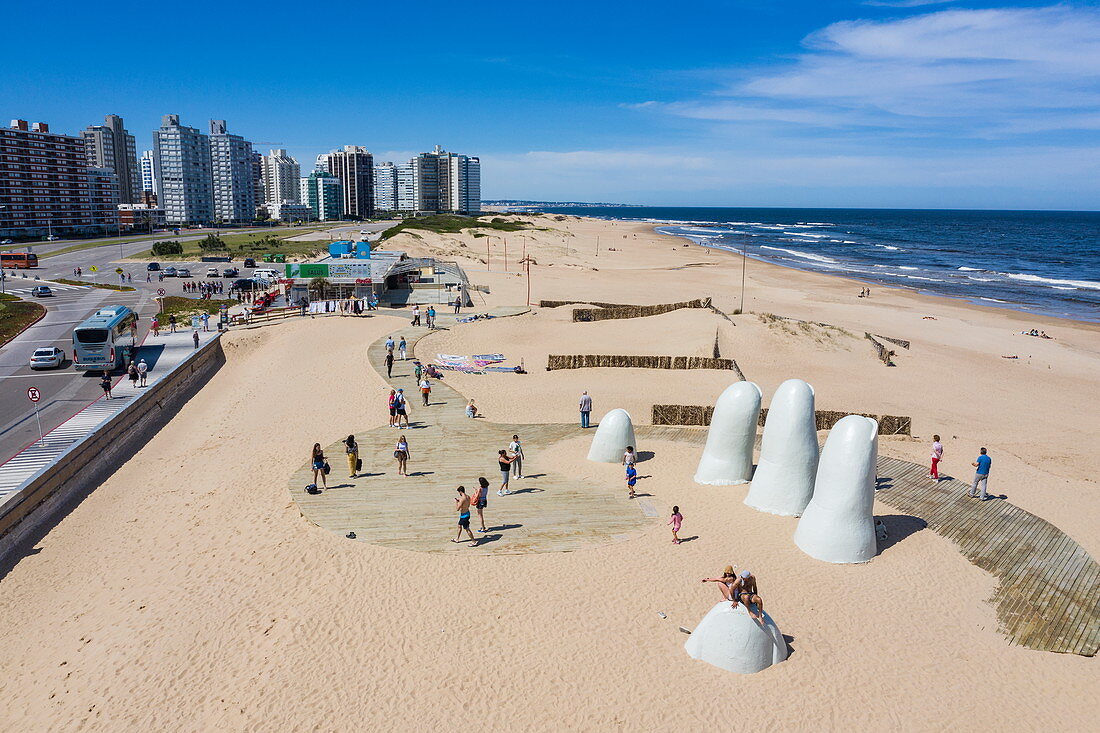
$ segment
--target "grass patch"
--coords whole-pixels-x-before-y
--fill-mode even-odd
[[[498,216],[489,219],[490,214],[477,217],[448,214],[439,214],[430,216],[409,218],[384,231],[381,235],[381,240],[386,240],[402,232],[412,230],[421,230],[439,233],[459,233],[466,229],[485,229],[507,232],[519,231],[531,228],[523,223],[509,221]],[[480,233],[475,231],[475,236]]]
[[[223,244],[220,250],[212,250],[206,238],[179,242],[182,248],[182,253],[173,255],[155,254],[150,250],[137,256],[141,258],[168,261],[178,260],[189,261],[197,260],[203,256],[228,256],[236,260],[252,257],[260,260],[264,254],[279,254],[291,256],[308,257],[320,252],[327,251],[328,240],[315,240],[292,242],[286,238],[324,230],[329,227],[311,227],[294,229],[279,233],[263,232],[246,232],[231,234],[224,234],[217,238]]]
[[[136,289],[132,287],[104,283],[100,283],[68,279],[57,279],[53,281],[61,284],[85,286],[124,292],[135,291]]]
[[[179,296],[164,296],[163,301],[163,308],[161,316],[162,329],[165,325],[169,315],[175,315],[178,321],[188,319],[193,315],[199,315],[206,313],[212,316],[218,315],[220,306],[225,305],[230,307],[238,304],[236,300],[202,300],[187,298]]]
[[[0,294],[0,345],[5,344],[14,338],[36,321],[44,314],[46,309],[39,304],[23,300],[10,294]]]

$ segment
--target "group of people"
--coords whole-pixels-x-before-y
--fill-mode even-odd
[[[186,293],[198,293],[201,299],[211,299],[212,295],[224,293],[224,283],[220,281],[207,282],[205,281],[184,281],[182,290]]]
[[[149,366],[145,359],[142,358],[136,362],[130,359],[127,369],[127,375],[130,380],[131,384],[134,388],[142,387],[146,387],[149,370]],[[103,391],[105,399],[112,399],[112,379],[110,370],[103,370],[100,382],[100,386]]]
[[[1041,330],[1033,329],[1028,330],[1030,331],[1022,331],[1021,334],[1040,338],[1049,340],[1053,338],[1045,333],[1045,331]]]
[[[731,607],[735,608],[743,604],[751,617],[758,622],[762,622],[764,611],[762,599],[759,593],[756,578],[749,570],[743,570],[738,574],[731,565],[727,565],[720,577],[710,578],[703,578],[701,582],[713,582],[718,584],[723,599],[731,603]]]
[[[436,312],[433,305],[429,305],[422,314],[419,304],[414,304],[412,310],[411,326],[421,326],[423,316],[423,325],[428,328],[434,330],[436,327]]]
[[[992,460],[988,454],[987,448],[981,447],[978,455],[971,464],[976,470],[967,494],[968,498],[978,498],[984,502],[990,498],[988,491],[988,481]],[[943,460],[944,448],[940,437],[937,433],[933,438],[930,457],[930,468],[928,476],[933,482],[939,482],[941,478],[939,472],[939,463]]]

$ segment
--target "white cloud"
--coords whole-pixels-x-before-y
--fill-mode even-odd
[[[869,6],[899,8],[908,8],[919,7],[928,5],[941,4],[955,1],[953,0],[864,0],[863,4]]]

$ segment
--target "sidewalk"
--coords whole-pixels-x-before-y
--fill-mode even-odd
[[[127,375],[115,379],[112,391],[114,397],[108,400],[101,396],[44,436],[44,441],[31,444],[0,466],[0,504],[17,491],[30,479],[41,470],[49,466],[69,448],[96,430],[99,425],[115,416],[131,403],[144,388],[132,387]],[[145,359],[150,366],[146,385],[152,386],[170,373],[195,350],[190,328],[180,330],[175,334],[163,334],[157,338],[150,333],[135,354],[135,360]],[[200,332],[200,347],[218,336],[216,331]]]

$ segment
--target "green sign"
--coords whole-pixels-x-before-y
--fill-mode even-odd
[[[329,277],[329,264],[307,263],[286,264],[286,276],[289,278],[304,278]]]

